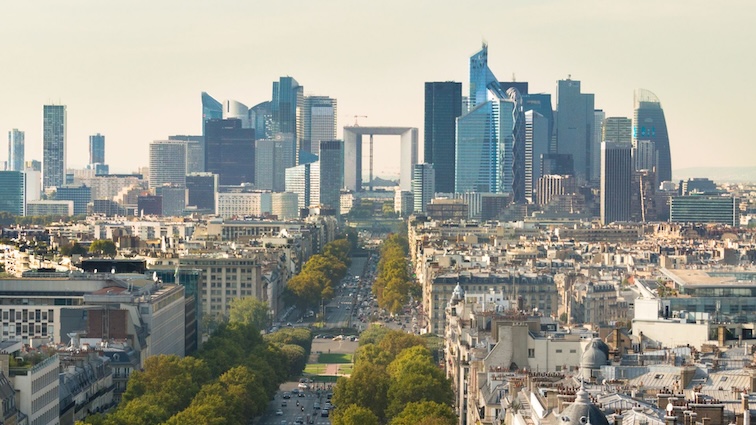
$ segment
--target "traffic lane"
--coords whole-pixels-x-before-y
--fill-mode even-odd
[[[288,382],[280,385],[280,391],[275,395],[274,399],[270,404],[269,412],[261,418],[260,424],[273,425],[280,425],[284,420],[288,424],[294,424],[298,418],[302,418],[306,423],[308,415],[316,421],[315,412],[314,403],[323,397],[323,392],[319,397],[317,392],[313,390],[305,390],[301,392],[305,395],[301,397],[291,392],[298,388],[298,382]],[[280,409],[284,415],[276,415],[276,411]],[[284,398],[285,393],[290,395],[289,399]],[[282,406],[285,402],[286,406]],[[315,421],[312,423],[319,423]]]

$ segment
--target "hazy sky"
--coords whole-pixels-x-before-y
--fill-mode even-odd
[[[500,80],[528,81],[532,92],[555,92],[556,81],[569,75],[582,82],[583,91],[596,93],[596,106],[611,116],[632,116],[633,89],[643,87],[657,94],[664,108],[670,135],[673,169],[696,166],[756,166],[756,141],[753,134],[756,52],[756,2],[749,0],[714,2],[707,0],[540,0],[448,1],[444,0],[192,1],[128,1],[0,1],[0,133],[0,161],[7,158],[7,131],[14,127],[26,132],[26,159],[41,159],[42,105],[51,102],[68,105],[68,167],[81,167],[88,162],[88,135],[100,132],[106,136],[106,160],[115,172],[127,172],[147,163],[147,143],[174,134],[199,134],[201,130],[200,91],[207,91],[218,100],[235,99],[249,106],[271,98],[271,82],[283,75],[294,76],[308,93],[338,98],[339,137],[343,125],[352,125],[355,115],[368,115],[361,125],[419,126],[422,140],[424,81],[461,81],[467,93],[468,59],[486,40],[489,44],[489,65]],[[396,164],[384,147],[377,169],[390,171]]]

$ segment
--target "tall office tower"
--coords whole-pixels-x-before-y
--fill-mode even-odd
[[[213,119],[206,122],[205,127],[205,171],[219,175],[219,185],[239,185],[243,183],[254,183],[255,173],[255,130],[242,128],[242,121],[238,119],[221,120]]]
[[[9,143],[8,156],[8,171],[24,171],[25,149],[25,132],[14,129],[9,131],[8,138]]]
[[[62,186],[65,182],[66,162],[66,106],[62,105],[44,105],[43,110],[43,188],[56,187]]]
[[[272,138],[274,134],[272,115],[272,101],[265,101],[256,105],[249,109],[249,120],[250,124],[255,131],[256,137],[260,139]]]
[[[414,206],[414,212],[425,212],[428,204],[430,204],[435,195],[436,190],[435,185],[435,172],[433,164],[425,163],[415,164],[413,168],[412,190]]]
[[[525,120],[525,192],[526,198],[530,203],[534,202],[536,184],[541,176],[541,157],[548,154],[550,138],[548,119],[538,112],[534,110],[529,110],[524,114]]]
[[[632,193],[631,189],[632,175],[632,153],[631,144],[618,142],[602,142],[600,197],[600,209],[601,223],[606,224],[618,221],[629,221],[631,217],[630,211]]]
[[[186,187],[186,145],[183,141],[169,140],[158,140],[150,143],[149,150],[149,165],[150,169],[149,184],[150,189],[162,186],[166,184],[173,185],[180,187]]]
[[[299,152],[302,148],[303,138],[302,112],[304,99],[303,92],[303,88],[293,77],[280,77],[279,81],[273,82],[272,99],[271,104],[274,132],[289,133],[294,134],[296,146],[297,159],[299,156]]]
[[[320,171],[320,204],[328,208],[335,210],[337,216],[340,212],[340,193],[343,186],[343,174],[344,166],[343,162],[344,154],[344,142],[340,140],[320,141],[319,153]]]
[[[201,92],[202,108],[202,124],[203,136],[204,134],[205,124],[208,120],[215,119],[223,119],[223,105],[218,101],[205,92]]]
[[[454,192],[455,165],[455,155],[456,119],[462,115],[462,84],[457,82],[425,82],[425,113],[424,136],[424,163],[433,164],[435,170],[439,171],[436,182],[436,189],[440,192],[450,193]]]
[[[536,186],[536,202],[539,206],[543,207],[549,204],[553,198],[559,195],[566,195],[576,193],[576,186],[574,177],[569,175],[543,175],[538,180]]]
[[[613,142],[632,143],[632,119],[625,117],[608,117],[603,120],[601,141]]]
[[[237,119],[241,120],[242,124],[242,128],[253,128],[250,122],[249,109],[246,105],[234,100],[225,100],[223,103],[223,109],[222,118],[227,120],[230,119]]]
[[[20,171],[0,171],[0,211],[7,212],[16,216],[24,216],[26,212],[25,181],[26,175]]]
[[[327,140],[335,140],[337,131],[337,100],[326,96],[305,96],[303,102],[303,109],[302,113],[303,117],[303,134],[302,149],[319,156],[319,142]]]
[[[285,189],[285,169],[295,166],[296,162],[295,153],[295,144],[293,135],[289,134],[279,134],[276,139],[259,139],[255,141],[255,188],[261,190],[270,190],[274,192],[283,192]]]
[[[28,160],[30,161],[25,161],[24,166],[25,169],[30,169],[34,171],[42,172],[42,164],[40,161],[36,160]]]
[[[641,169],[633,172],[631,207],[631,220],[635,222],[640,222],[657,221],[657,216],[655,203],[656,201],[655,178],[654,171],[646,169]]]
[[[66,186],[57,187],[54,196],[55,200],[73,201],[74,207],[74,215],[87,214],[87,206],[92,201],[91,188],[85,185],[64,185]]]
[[[167,216],[179,216],[183,215],[187,202],[187,192],[186,188],[173,185],[165,185],[155,188],[156,195],[162,197],[162,215]]]
[[[286,192],[291,192],[297,194],[299,210],[320,204],[320,161],[310,163],[302,164],[286,169]]]
[[[205,159],[204,136],[186,135],[173,135],[168,137],[168,140],[174,140],[186,142],[186,158],[187,174],[204,172],[205,165],[204,163]]]
[[[649,140],[638,140],[632,142],[632,150],[634,170],[655,170],[658,160],[658,151],[656,150],[654,142]]]
[[[574,175],[574,168],[572,156],[568,154],[561,154],[551,153],[542,155],[540,159],[541,165],[541,175],[546,175],[550,174],[557,175]]]
[[[105,164],[105,136],[98,133],[94,135],[89,136],[89,157],[90,159],[89,164]]]
[[[186,178],[187,200],[186,205],[203,211],[215,211],[215,194],[218,190],[218,175],[211,173],[189,173]]]
[[[665,181],[670,181],[672,179],[671,168],[671,157],[668,133],[663,109],[657,96],[648,90],[639,89],[634,92],[634,110],[633,133],[633,141],[644,140],[650,140],[655,144],[657,163],[657,183]]]
[[[457,119],[455,147],[455,192],[460,193],[465,192],[512,193],[515,203],[524,200],[524,189],[525,127],[522,98],[516,88],[511,88],[505,92],[487,65],[487,44],[470,58],[470,99],[471,111]]]
[[[35,201],[40,199],[42,191],[41,184],[41,172],[30,168],[26,168],[23,172],[25,175],[25,185],[26,201]]]
[[[298,198],[297,194],[289,192],[271,193],[271,214],[275,216],[280,220],[289,220],[299,218]]]
[[[557,86],[557,97],[556,102],[557,106],[556,123],[557,153],[564,154],[571,154],[573,158],[575,176],[580,184],[587,182],[593,174],[591,168],[593,129],[595,117],[594,112],[594,95],[581,93],[581,82],[569,79],[559,80]]]
[[[591,172],[590,181],[594,183],[599,182],[600,176],[600,156],[603,128],[603,124],[606,117],[605,112],[599,109],[594,110],[593,134],[591,140]]]
[[[551,102],[551,94],[538,93],[536,94],[526,94],[522,95],[523,108],[524,112],[534,111],[542,115],[548,121],[548,131],[547,129],[548,143],[547,148],[550,150],[546,153],[551,153],[551,144],[554,133],[554,113]]]

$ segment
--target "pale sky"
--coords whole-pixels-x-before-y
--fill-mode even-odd
[[[338,98],[339,138],[342,125],[352,125],[355,115],[366,115],[360,125],[418,126],[422,145],[425,81],[462,81],[464,94],[468,91],[468,60],[485,39],[489,45],[489,66],[500,80],[529,81],[531,91],[555,94],[556,80],[568,77],[582,81],[583,92],[595,93],[596,105],[610,116],[632,116],[633,89],[640,87],[653,91],[661,100],[670,134],[673,169],[697,166],[756,166],[756,145],[752,130],[756,56],[756,3],[752,0],[532,0],[454,1],[442,0],[194,1],[190,0],[128,1],[0,1],[0,152],[0,160],[7,159],[7,131],[15,127],[26,132],[26,159],[41,159],[42,108],[47,102],[68,105],[68,167],[83,167],[88,161],[88,135],[100,132],[106,136],[106,161],[114,172],[128,172],[147,164],[147,143],[175,134],[201,134],[200,92],[206,91],[219,100],[234,99],[251,106],[271,98],[271,83],[283,74],[295,77],[308,93]],[[377,148],[377,171],[393,169],[395,152]]]

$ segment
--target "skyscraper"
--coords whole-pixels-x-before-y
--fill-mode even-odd
[[[606,119],[606,115],[604,111],[597,108],[594,112],[594,118],[592,128],[593,133],[591,139],[591,164],[590,169],[591,171],[590,182],[597,183],[600,179],[600,157],[604,120]]]
[[[337,100],[326,96],[306,96],[303,101],[303,134],[302,149],[306,150],[318,156],[319,154],[320,141],[331,140],[335,140],[337,131]]]
[[[242,124],[242,128],[253,128],[250,122],[249,109],[248,107],[240,102],[233,100],[225,100],[223,103],[223,111],[222,115],[223,119],[237,119],[241,120]]]
[[[272,101],[265,101],[256,105],[249,109],[249,118],[250,124],[255,131],[256,138],[260,139],[264,139],[273,137],[274,131],[272,117]]]
[[[535,201],[534,197],[537,183],[541,175],[541,156],[548,154],[550,139],[549,134],[549,122],[543,115],[534,110],[529,110],[524,113],[525,121],[525,196],[531,202]]]
[[[649,140],[653,142],[656,150],[657,164],[657,182],[669,181],[672,179],[671,168],[671,156],[668,133],[663,109],[657,96],[653,93],[644,89],[637,89],[634,94],[634,110],[633,133],[633,141],[644,140]]]
[[[414,202],[414,212],[425,212],[427,206],[435,196],[435,172],[433,164],[425,163],[415,164],[413,168],[412,190]]]
[[[25,174],[20,171],[0,171],[0,211],[9,213],[17,216],[21,216],[25,215]]]
[[[62,105],[44,105],[43,110],[43,188],[62,186],[65,182],[66,162],[66,106]]]
[[[632,166],[631,144],[618,142],[602,142],[601,155],[600,212],[602,225],[617,221],[629,221],[631,217],[631,205],[632,193],[631,188],[633,167]]]
[[[557,103],[556,125],[557,153],[572,155],[575,175],[579,183],[584,183],[588,181],[592,174],[591,168],[593,130],[595,117],[594,110],[594,95],[581,93],[581,82],[569,79],[559,80],[557,86]]]
[[[424,162],[432,164],[439,173],[436,180],[436,188],[439,192],[450,193],[454,192],[455,165],[456,151],[455,153],[456,119],[462,115],[462,84],[457,82],[425,82]]]
[[[316,161],[311,163],[302,164],[286,169],[285,180],[286,192],[291,192],[296,194],[298,198],[298,208],[301,210],[310,206],[320,204],[320,162]]]
[[[204,136],[188,135],[173,135],[168,137],[168,140],[177,140],[184,141],[186,145],[186,158],[187,174],[204,172],[205,166],[205,159]]]
[[[205,125],[206,121],[213,119],[223,119],[223,105],[218,101],[205,92],[201,92],[202,108],[202,126],[203,132]]]
[[[632,143],[632,120],[626,117],[609,117],[604,120],[602,128],[602,141],[611,142]]]
[[[320,161],[320,204],[328,208],[334,209],[337,216],[340,212],[340,192],[343,186],[343,173],[344,143],[340,140],[320,141],[319,153]]]
[[[98,133],[94,135],[89,136],[89,158],[90,156],[89,164],[105,164],[105,136]]]
[[[220,185],[239,185],[243,183],[255,183],[255,130],[242,128],[242,121],[238,119],[223,120],[213,119],[206,122],[205,127],[205,171],[219,175]]]
[[[24,171],[25,149],[25,132],[14,129],[9,131],[8,138],[9,142],[8,157],[8,171]]]
[[[150,143],[149,150],[149,164],[150,170],[149,187],[154,188],[162,186],[166,184],[171,185],[175,185],[182,188],[186,188],[186,145],[183,141],[169,140],[158,140]]]
[[[301,112],[303,105],[304,98],[303,93],[303,88],[293,77],[280,77],[279,81],[273,83],[271,107],[274,132],[289,133],[294,134],[296,145],[297,158],[299,156],[299,152],[302,148],[303,136],[303,126],[301,121],[302,117]]]
[[[524,200],[525,184],[525,127],[522,98],[516,88],[511,88],[504,92],[500,84],[488,67],[487,62],[487,44],[470,58],[470,104],[473,109],[457,119],[455,150],[455,192],[460,193],[467,192],[512,193],[514,200],[519,203]]]
[[[255,188],[261,190],[270,190],[274,192],[283,192],[285,189],[285,170],[296,165],[294,138],[292,134],[279,134],[276,139],[259,139],[255,141]]]
[[[658,161],[658,151],[656,150],[654,142],[647,140],[637,140],[632,143],[632,148],[633,164],[634,170],[654,170]]]
[[[195,207],[199,210],[210,211],[215,211],[215,194],[218,190],[218,175],[210,173],[192,173],[187,175],[186,179],[187,197],[187,206]]]

